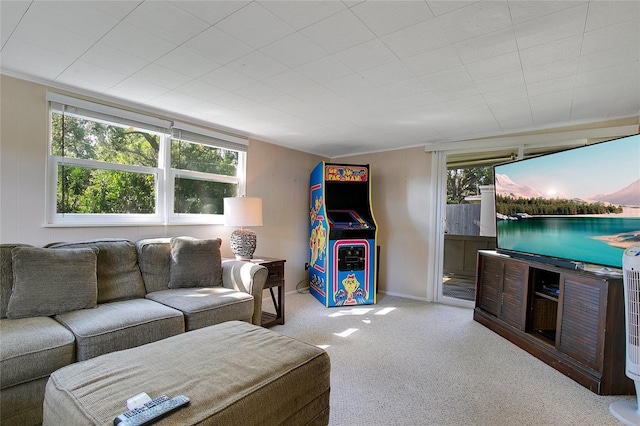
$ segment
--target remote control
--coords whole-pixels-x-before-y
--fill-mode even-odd
[[[146,425],[165,416],[169,413],[189,403],[190,399],[185,396],[181,395],[171,398],[165,395],[163,395],[146,403],[142,406],[118,415],[114,420],[114,425],[121,426],[139,426]]]

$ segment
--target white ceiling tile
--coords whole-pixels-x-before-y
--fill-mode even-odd
[[[368,81],[375,87],[387,86],[391,84],[412,79],[415,77],[409,68],[401,61],[395,59],[395,61],[373,68],[360,72],[361,76]]]
[[[462,63],[453,48],[448,47],[438,49],[423,53],[404,59],[403,62],[418,76],[453,68],[462,65]]]
[[[36,77],[46,79],[53,80],[70,65],[74,62],[73,57],[63,55],[48,49],[26,43],[20,40],[10,39],[6,44],[2,50],[2,55],[0,63],[3,69]]]
[[[317,83],[295,70],[288,70],[284,72],[264,80],[265,83],[279,90],[295,96],[295,93],[306,90],[309,88],[317,85]]]
[[[251,46],[225,33],[214,27],[212,27],[199,34],[184,44],[184,47],[206,58],[223,65],[239,58],[255,50]]]
[[[367,81],[357,74],[351,74],[344,77],[339,78],[335,80],[330,81],[323,83],[323,85],[338,94],[347,94],[365,90],[369,90],[373,88],[372,84]]]
[[[556,79],[546,80],[535,83],[528,83],[526,86],[530,98],[562,92],[568,93],[572,93],[572,91],[575,86],[575,75],[568,75],[570,76],[561,77]]]
[[[3,47],[28,9],[30,5],[30,2],[4,1],[0,3],[0,47]]]
[[[453,11],[470,5],[476,2],[474,1],[458,1],[437,0],[433,1],[426,1],[430,9],[435,16],[439,16]]]
[[[400,1],[386,2],[377,1],[371,2],[363,2],[351,8],[352,12],[363,21],[365,25],[379,37],[383,36],[426,20],[433,18],[433,14],[424,2],[410,1]]]
[[[63,72],[57,80],[61,83],[63,78],[66,81],[71,81],[75,78],[101,86],[105,89],[111,87],[124,80],[127,76],[124,74],[89,63],[82,61],[76,61]]]
[[[109,86],[104,85],[102,82],[98,82],[94,79],[93,81],[88,81],[81,77],[85,77],[85,75],[81,76],[74,75],[66,73],[63,73],[55,79],[56,83],[65,85],[68,84],[72,84],[79,89],[90,92],[95,93],[102,93],[108,90]]]
[[[446,46],[448,41],[444,33],[435,18],[427,21],[417,24],[382,37],[382,41],[400,58],[402,59]]]
[[[293,68],[318,59],[327,55],[326,51],[299,33],[294,33],[286,37],[264,47],[260,51],[266,54],[289,67]]]
[[[587,3],[579,5],[550,15],[544,16],[513,27],[519,48],[524,49],[562,39],[582,33],[584,29],[588,7]]]
[[[336,1],[313,0],[307,1],[292,1],[288,0],[278,1],[269,0],[267,1],[259,1],[258,3],[272,12],[293,27],[299,30],[345,10],[346,6],[342,2]]]
[[[608,115],[613,103],[613,99],[608,97],[608,93],[620,91],[620,86],[617,82],[593,86],[586,88],[576,88],[573,95],[571,114],[571,120],[584,120]]]
[[[481,94],[473,82],[466,82],[453,87],[443,89],[439,89],[432,92],[440,101],[451,107],[455,106],[458,108],[463,105],[467,107],[475,108],[486,107],[486,104]]]
[[[198,79],[227,91],[233,91],[254,83],[256,80],[238,72],[227,67],[220,67],[200,77]]]
[[[234,13],[214,26],[255,48],[260,48],[284,37],[294,32],[294,28],[290,26],[259,4],[252,1],[252,3]]]
[[[118,20],[122,20],[137,7],[142,3],[138,0],[121,0],[117,1],[107,0],[90,0],[84,2],[85,5],[115,18]]]
[[[554,0],[538,0],[534,1],[510,1],[509,6],[514,26],[516,25],[553,14],[557,12],[581,5],[585,5],[587,2],[583,1],[567,0],[560,1]]]
[[[168,89],[173,89],[187,82],[192,79],[184,74],[183,74],[158,64],[152,63],[133,75],[134,78]]]
[[[176,47],[176,45],[152,34],[126,23],[121,22],[111,31],[102,38],[101,42],[114,48],[138,57],[151,61],[155,60],[167,53]]]
[[[579,73],[591,71],[631,62],[632,63],[637,63],[637,60],[640,56],[639,46],[637,41],[631,41],[631,43],[614,47],[591,54],[581,55],[578,71]]]
[[[518,48],[512,28],[500,30],[454,44],[455,50],[463,63],[467,64],[517,51]]]
[[[152,99],[166,92],[166,88],[157,85],[146,81],[131,77],[129,77],[116,85],[108,91],[127,93],[140,98]]]
[[[301,30],[302,34],[330,53],[335,53],[364,42],[376,37],[358,18],[354,16],[350,10],[346,10],[316,23]]]
[[[610,49],[613,47],[630,44],[634,44],[636,46],[640,46],[640,21],[633,20],[588,32],[584,34],[582,53],[586,55]],[[639,49],[640,47],[635,47]]]
[[[12,34],[12,39],[20,40],[25,43],[53,51],[67,56],[76,57],[82,54],[94,44],[94,40],[86,38],[64,28],[58,28],[51,22],[42,23],[32,19],[28,19],[24,25],[20,25]]]
[[[552,66],[545,65],[524,70],[525,80],[528,85],[549,80],[554,80],[565,77],[575,76],[578,64],[578,58],[570,58],[565,60],[553,63]]]
[[[155,63],[175,71],[189,76],[193,78],[197,78],[219,67],[219,64],[192,51],[182,47],[178,47],[155,61]]]
[[[582,44],[582,35],[577,35],[549,43],[521,50],[520,55],[523,69],[532,68],[551,63],[560,61],[567,58],[576,58],[580,56]]]
[[[380,40],[374,39],[339,52],[334,55],[337,59],[344,63],[356,72],[362,71],[395,61],[398,58]]]
[[[130,75],[140,70],[150,62],[148,61],[115,48],[100,42],[93,46],[81,56],[81,60],[88,63],[116,72],[118,72],[126,75]]]
[[[333,56],[324,57],[296,68],[296,70],[315,81],[321,83],[343,77],[352,73],[353,71],[343,63]]]
[[[386,93],[390,98],[397,99],[404,98],[423,93],[428,91],[426,85],[422,79],[418,77],[406,80],[405,80],[380,87],[380,89]]]
[[[467,70],[474,80],[483,80],[494,76],[516,72],[521,70],[520,58],[517,52],[507,54],[466,65]]]
[[[519,71],[512,72],[495,76],[491,76],[487,78],[474,80],[476,86],[480,92],[484,94],[507,89],[514,89],[526,87],[523,73],[520,69]]]
[[[155,35],[176,45],[179,45],[190,39],[210,26],[207,22],[166,1],[145,1],[125,18],[124,22]]]
[[[483,93],[483,97],[486,103],[492,108],[496,105],[504,105],[510,103],[516,104],[520,102],[524,102],[528,104],[527,98],[528,94],[525,86],[521,86],[516,88],[505,89],[484,94]]]
[[[627,64],[618,65],[582,73],[578,73],[576,77],[576,87],[579,88],[587,86],[596,85],[612,82],[616,82],[620,83],[625,81],[630,74],[636,67],[636,63],[625,63]]]
[[[450,87],[473,82],[465,67],[461,66],[443,71],[442,71],[425,75],[421,77],[426,86],[429,91],[434,91],[449,87]]]
[[[589,5],[589,9],[585,31],[587,32],[604,27],[633,20],[637,21],[640,17],[640,2],[636,1],[627,1],[605,2],[592,1]]]
[[[118,23],[118,19],[95,8],[91,7],[90,2],[40,1],[31,3],[29,13],[24,19],[24,25],[34,25],[39,26],[46,22],[46,27],[67,31],[83,38],[90,39],[93,43],[103,36]]]
[[[442,29],[450,42],[454,43],[469,39],[478,36],[507,28],[511,26],[511,19],[507,2],[492,2],[477,2],[465,7],[440,16],[436,18]]]
[[[287,67],[279,62],[259,51],[254,51],[226,65],[227,68],[237,71],[250,77],[256,80],[262,80],[285,71]]]
[[[259,4],[254,2],[239,10],[223,20],[216,24],[216,28],[225,32],[255,48],[258,49],[284,37],[294,32],[294,28],[277,17]]]
[[[216,1],[216,2],[197,0],[179,0],[170,2],[175,6],[205,21],[210,25],[214,25],[221,21],[227,17],[251,3],[251,0]]]
[[[172,91],[168,91],[158,96],[153,99],[154,104],[159,108],[170,111],[174,110],[178,108],[182,110],[189,107],[195,103],[200,103],[201,101],[199,99],[191,97],[182,92]]]
[[[202,100],[209,101],[228,92],[229,91],[197,79],[194,79],[174,89],[173,92],[178,93],[182,93],[188,96]]]

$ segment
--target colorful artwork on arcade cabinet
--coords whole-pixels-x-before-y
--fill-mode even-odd
[[[335,165],[326,165],[325,180],[328,181],[355,182],[366,182],[368,179],[368,171],[366,167]]]
[[[311,294],[327,307],[366,304],[374,304],[376,299],[375,284],[375,240],[377,231],[370,205],[369,166],[326,164],[322,162],[315,167],[310,176],[309,245],[309,285]]]

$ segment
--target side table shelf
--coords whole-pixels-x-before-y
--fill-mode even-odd
[[[285,286],[284,263],[287,261],[283,259],[255,256],[257,257],[251,261],[257,264],[264,266],[268,269],[268,276],[264,286],[264,290],[269,290],[276,314],[263,311],[261,326],[268,327],[277,324],[285,324],[285,297],[284,299]],[[277,298],[274,292],[274,288],[277,288]]]

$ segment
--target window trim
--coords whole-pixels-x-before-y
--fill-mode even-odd
[[[182,122],[172,122],[167,120],[56,93],[48,92],[46,98],[48,105],[49,134],[46,170],[46,202],[45,227],[129,226],[155,226],[224,224],[224,214],[208,214],[174,213],[174,182],[176,177],[192,178],[209,181],[237,184],[237,196],[245,195],[246,191],[246,167],[248,140]],[[118,164],[88,159],[82,159],[52,155],[52,112],[63,111],[92,120],[118,124],[132,125],[138,128],[160,134],[159,158],[157,167]],[[156,202],[155,213],[146,214],[76,213],[57,213],[57,183],[59,165],[76,165],[95,169],[114,170],[154,175]],[[177,131],[195,137],[194,142],[238,152],[238,163],[235,176],[228,176],[171,168],[171,147],[172,135]],[[182,140],[193,142],[183,136]]]

